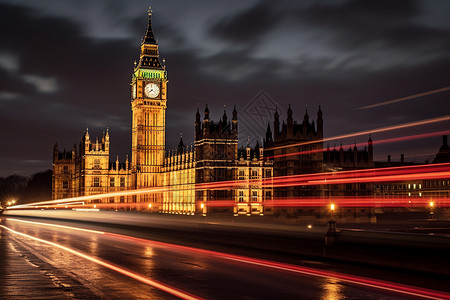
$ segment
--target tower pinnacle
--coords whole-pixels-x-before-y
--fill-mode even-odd
[[[157,45],[157,43],[153,33],[152,24],[151,20],[152,12],[151,7],[149,7],[148,14],[148,26],[146,34],[144,39],[143,44],[148,44]]]

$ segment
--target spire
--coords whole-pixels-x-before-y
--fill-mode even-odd
[[[135,71],[136,70],[141,68],[148,69],[165,70],[164,69],[160,62],[159,57],[158,45],[153,32],[151,20],[152,13],[151,8],[149,8],[148,23],[148,28],[145,36],[142,42],[141,47],[141,52],[139,62],[135,67]]]
[[[157,45],[157,43],[153,33],[151,19],[152,14],[152,10],[150,6],[149,8],[148,13],[148,28],[145,37],[143,41],[144,44],[148,44]]]
[[[182,132],[180,135],[180,141],[177,148],[179,154],[180,153],[184,153],[185,147],[185,145],[182,138]]]
[[[228,121],[227,118],[226,112],[225,109],[222,117],[223,125],[226,126]]]
[[[269,121],[267,125],[266,136],[266,140],[270,139],[269,138],[269,136],[271,140],[272,134],[270,126],[270,125]]]
[[[305,123],[309,123],[309,117],[307,108],[307,106],[305,110],[304,121]]]
[[[197,121],[195,122],[200,123],[200,116],[199,109],[197,106],[196,116],[195,114],[196,120]]]
[[[207,103],[204,111],[204,120],[209,120],[209,110],[208,105]]]
[[[232,116],[232,120],[237,120],[237,113],[236,106],[235,104],[233,109]]]

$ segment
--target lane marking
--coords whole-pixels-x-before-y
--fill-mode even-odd
[[[188,252],[211,256],[227,260],[235,261],[264,267],[286,271],[322,278],[332,278],[357,285],[369,287],[404,294],[430,299],[450,299],[450,294],[445,292],[438,291],[406,285],[380,280],[367,278],[358,276],[335,272],[331,272],[323,270],[276,262],[236,255],[215,251],[161,242],[119,234],[107,232],[103,232],[104,235],[146,244],[157,245],[161,247],[180,250],[183,252]],[[57,247],[70,249],[69,251],[77,251],[55,243]],[[16,233],[39,240],[41,240],[18,232]],[[54,243],[43,240],[40,241],[53,245]],[[96,259],[86,255],[88,260]],[[141,275],[125,270],[139,277]],[[1,226],[13,231],[7,227],[0,225]],[[39,222],[31,222],[34,223],[43,224]],[[67,227],[75,229],[77,227]]]
[[[86,229],[74,227],[67,226],[40,222],[28,221],[12,218],[7,218],[8,221],[24,222],[25,223],[35,224],[49,226],[62,228],[76,230],[82,231],[99,234],[105,234],[105,232],[93,230]]]
[[[213,256],[218,258],[240,262],[275,269],[286,271],[322,278],[330,278],[339,280],[357,285],[394,292],[429,299],[441,300],[442,299],[450,299],[450,294],[445,292],[438,291],[417,287],[385,281],[341,273],[335,272],[331,272],[323,270],[282,263],[265,260],[230,254],[215,251],[196,248],[185,246],[166,243],[112,233],[105,232],[105,235],[147,244],[158,245],[167,248],[174,248],[183,252],[190,252],[204,255]]]
[[[182,299],[192,300],[197,299],[203,299],[196,296],[151,279],[140,275],[136,273],[122,268],[109,263],[103,260],[90,256],[78,251],[68,247],[59,244],[35,237],[16,231],[7,227],[1,224],[0,227],[4,228],[10,231],[15,234],[43,243],[56,247],[93,262],[100,265],[117,272],[137,280],[141,282],[166,292]]]

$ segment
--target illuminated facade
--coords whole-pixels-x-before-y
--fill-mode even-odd
[[[238,123],[236,107],[232,113],[232,117],[229,121],[225,111],[218,123],[209,119],[209,110],[207,106],[202,122],[198,109],[195,118],[195,147],[187,150],[181,139],[179,147],[174,151],[165,152],[165,112],[167,105],[167,73],[164,65],[160,62],[158,44],[153,33],[150,12],[147,31],[142,43],[139,61],[135,66],[131,82],[132,138],[132,149],[131,163],[120,164],[117,159],[115,164],[109,164],[109,133],[103,136],[101,142],[91,143],[88,131],[83,136],[79,151],[75,149],[70,153],[59,153],[56,145],[53,164],[53,199],[86,195],[100,194],[122,190],[155,187],[166,187],[163,193],[152,193],[126,198],[110,198],[101,201],[107,203],[132,201],[148,203],[148,209],[155,212],[193,215],[197,213],[204,214],[211,212],[243,212],[250,214],[264,214],[263,203],[268,196],[271,200],[272,193],[266,195],[261,187],[247,181],[256,178],[262,179],[263,175],[272,174],[272,162],[263,161],[262,153],[251,157],[247,155],[238,159]],[[245,178],[245,184],[240,184],[237,193],[232,188],[217,190],[201,186],[220,181],[231,181]],[[234,204],[230,206],[229,203],[239,203],[239,208]]]
[[[131,185],[129,163],[127,157],[125,163],[120,164],[118,158],[114,164],[109,164],[109,151],[110,139],[108,129],[99,142],[97,138],[95,144],[91,141],[88,130],[85,131],[78,148],[75,144],[71,152],[59,152],[56,144],[54,148],[53,160],[52,197],[54,199],[100,194],[115,191],[129,189]]]

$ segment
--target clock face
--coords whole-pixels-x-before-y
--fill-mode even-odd
[[[135,83],[132,88],[132,96],[134,100],[137,96],[137,88]]]
[[[146,96],[150,98],[155,98],[159,95],[160,89],[158,85],[154,83],[148,83],[145,87],[144,91]]]

